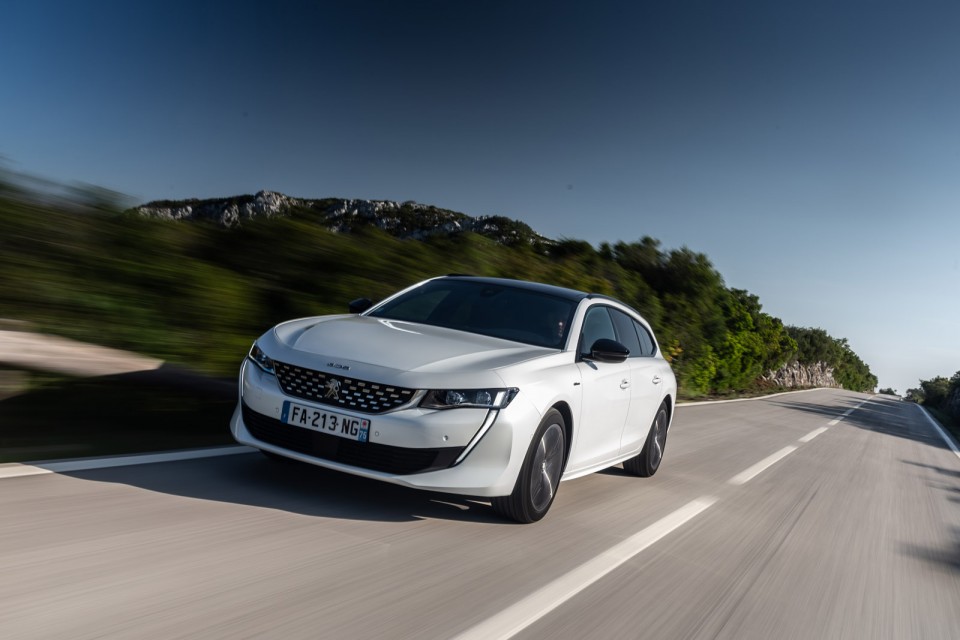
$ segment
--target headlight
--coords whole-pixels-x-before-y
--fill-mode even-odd
[[[484,389],[462,390],[429,390],[419,405],[424,408],[435,409],[445,409],[466,407],[475,408],[500,409],[505,408],[518,393],[518,388],[508,389]]]
[[[275,374],[274,361],[265,354],[256,343],[254,343],[248,356],[255,364],[265,372],[271,374]]]

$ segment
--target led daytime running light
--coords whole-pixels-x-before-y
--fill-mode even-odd
[[[515,388],[506,389],[428,390],[420,406],[424,408],[437,409],[470,408],[503,409],[509,404],[519,391]]]

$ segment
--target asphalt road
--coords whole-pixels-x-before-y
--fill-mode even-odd
[[[295,464],[278,464],[254,454],[0,479],[0,636],[4,638],[449,638],[453,637],[582,638],[865,638],[960,638],[960,462],[915,405],[842,391],[814,391],[750,401],[679,408],[660,473],[649,479],[632,478],[617,468],[563,484],[547,519],[528,527],[500,522],[484,502],[412,491]]]

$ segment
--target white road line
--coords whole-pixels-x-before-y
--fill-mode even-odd
[[[855,411],[870,401],[869,399],[861,402],[854,407],[844,412],[838,417],[834,419],[827,423],[828,426],[833,426],[837,424],[841,421],[846,417],[848,417]]]
[[[960,458],[960,450],[950,436],[944,431],[936,420],[929,414],[925,408],[918,404],[916,405],[941,437],[958,458]]]
[[[477,625],[456,636],[455,640],[505,640],[513,637],[641,552],[713,505],[718,499],[711,496],[705,496],[691,502],[578,567]],[[729,480],[729,484],[741,486],[799,448],[796,446],[788,446],[762,460]],[[827,426],[816,429],[801,438],[800,442],[807,443],[828,430]],[[717,404],[744,400],[728,400],[695,404]],[[843,419],[839,417],[827,423],[831,426]],[[842,414],[846,417],[864,403]],[[765,399],[759,397],[745,400]]]
[[[35,475],[53,473],[52,471],[34,466],[20,463],[5,463],[0,465],[0,479]]]
[[[804,443],[808,443],[818,436],[827,431],[828,431],[828,427],[825,426],[817,429],[800,438],[799,441]],[[835,421],[832,423],[835,424]]]
[[[788,446],[767,457],[729,480],[728,483],[734,485],[742,485],[761,473],[768,468],[799,448],[795,446]]]
[[[504,640],[512,637],[626,562],[716,503],[716,497],[705,496],[694,500],[611,548],[488,619],[457,636],[455,640]]]
[[[29,465],[18,463],[0,464],[0,479],[54,473],[60,473],[105,468],[186,460],[240,454],[252,452],[253,448],[242,446],[223,447],[187,450],[181,451],[78,460],[71,460]]]

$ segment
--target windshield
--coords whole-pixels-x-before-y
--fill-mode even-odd
[[[558,349],[563,347],[576,306],[575,301],[548,294],[512,286],[460,280],[433,280],[386,303],[368,314],[373,317],[433,325],[510,340],[532,345]]]

